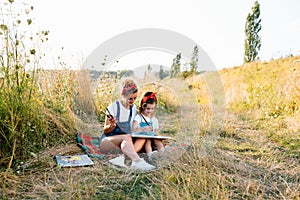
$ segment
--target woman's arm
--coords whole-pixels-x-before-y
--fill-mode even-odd
[[[105,134],[109,133],[113,131],[117,125],[118,120],[114,118],[110,118],[106,117],[105,122],[104,130],[103,130]]]
[[[138,123],[135,119],[133,122],[133,125],[131,129],[131,133],[136,132],[137,132],[138,128]]]

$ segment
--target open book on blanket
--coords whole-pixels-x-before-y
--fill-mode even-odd
[[[67,167],[84,166],[92,165],[94,164],[92,160],[87,156],[89,155],[83,154],[85,155],[81,155],[65,156],[59,156],[61,155],[56,156],[56,160],[58,165],[63,167]]]
[[[171,137],[167,136],[163,136],[159,135],[159,136],[156,135],[152,132],[135,132],[131,133],[131,136],[135,138],[142,138],[157,139],[172,139]]]

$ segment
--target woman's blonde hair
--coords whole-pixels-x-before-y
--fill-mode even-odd
[[[134,80],[129,78],[126,78],[126,79],[122,81],[121,95],[124,96],[126,96],[130,94],[134,94],[134,93],[138,92],[138,89],[136,84]]]

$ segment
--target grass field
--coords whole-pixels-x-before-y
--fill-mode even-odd
[[[29,159],[16,161],[8,171],[4,169],[0,171],[0,199],[300,199],[300,57],[290,57],[262,63],[258,62],[221,70],[216,73],[208,72],[187,78],[184,82],[174,79],[166,79],[154,84],[143,85],[141,91],[150,89],[159,91],[160,104],[157,116],[160,122],[162,133],[171,135],[190,144],[190,148],[181,155],[151,173],[134,173],[130,171],[122,171],[114,169],[101,160],[93,158],[95,165],[89,167],[61,168],[57,166],[54,159],[54,155],[72,155],[84,152],[75,144],[76,130],[90,130],[93,135],[101,132],[103,116],[93,116],[87,119],[88,113],[97,113],[107,105],[102,103],[98,99],[113,98],[113,92],[104,95],[103,91],[111,91],[116,81],[110,78],[109,84],[99,86],[95,99],[79,92],[71,106],[69,111],[64,109],[51,113],[51,120],[55,122],[55,127],[64,137],[54,145],[49,145],[44,151],[32,153]],[[58,86],[61,90],[57,91],[50,88],[46,88],[53,97],[57,99],[62,91],[67,95],[73,87],[85,90],[89,85],[82,86],[80,80],[77,84],[73,75],[67,75],[64,83],[69,89]],[[70,131],[64,130],[69,118],[72,122]],[[69,113],[73,105],[77,108],[75,117]],[[56,108],[63,105],[53,100],[51,104]],[[222,85],[212,85],[217,81],[221,81]],[[70,115],[64,121],[59,117]],[[98,84],[104,84],[101,80]]]

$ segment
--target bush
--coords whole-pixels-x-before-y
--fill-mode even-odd
[[[0,25],[0,86],[0,138],[1,142],[0,151],[0,168],[6,167],[8,171],[16,160],[22,160],[27,158],[31,155],[49,146],[55,145],[64,138],[61,134],[69,133],[75,130],[70,127],[74,126],[71,122],[67,107],[73,102],[65,100],[70,98],[70,94],[65,93],[69,88],[65,89],[63,85],[67,83],[60,77],[57,79],[51,77],[52,81],[61,85],[52,85],[51,90],[43,91],[39,80],[40,74],[42,71],[39,65],[40,53],[36,48],[40,43],[32,41],[46,41],[48,36],[49,31],[42,31],[41,33],[31,34],[27,31],[32,24],[29,12],[33,10],[33,6],[23,7],[25,11],[14,15],[12,10],[13,2],[9,3],[3,3],[2,10],[8,13]],[[24,17],[25,22],[21,21]],[[20,18],[14,18],[15,15]],[[52,92],[56,90],[56,94]]]

